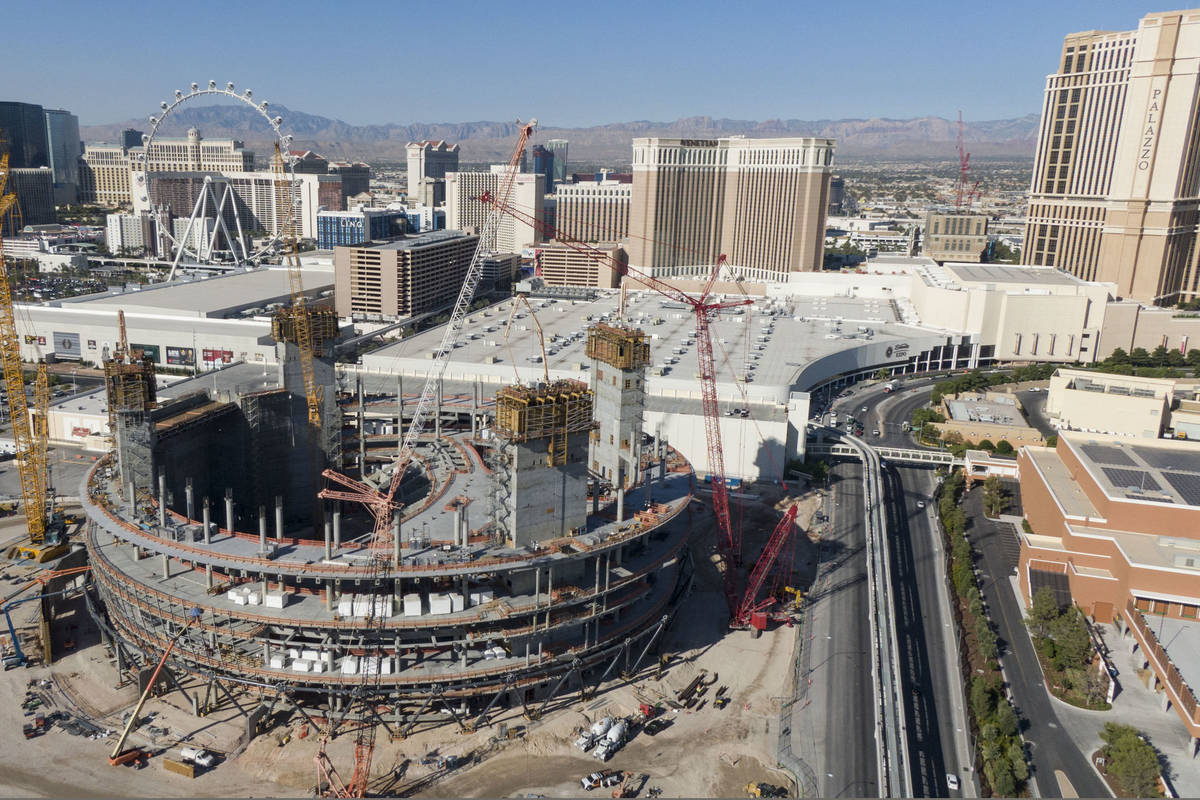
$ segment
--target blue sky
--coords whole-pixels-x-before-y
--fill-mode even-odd
[[[1091,29],[1129,30],[1147,13],[1172,8],[1118,0],[1049,0],[866,2],[726,0],[722,2],[597,1],[544,3],[325,0],[282,3],[216,0],[146,3],[12,0],[0,97],[73,110],[85,126],[147,116],[177,88],[212,79],[254,89],[256,98],[355,124],[495,120],[537,116],[544,125],[580,126],[639,119],[664,120],[700,115],[741,119],[954,116],[960,108],[967,120],[1006,118],[1039,111],[1045,75],[1053,70],[1065,33]]]

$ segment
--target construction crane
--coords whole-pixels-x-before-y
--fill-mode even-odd
[[[44,445],[40,450],[32,429],[25,387],[9,272],[0,239],[0,362],[7,391],[11,424],[21,485],[22,498],[30,541],[34,547],[39,547],[45,542],[48,525],[46,510],[46,467]],[[3,151],[0,155],[0,220],[4,220],[15,204],[15,194],[6,192],[9,174],[9,155]]]
[[[327,479],[341,485],[344,489],[323,489],[320,498],[363,504],[375,516],[375,527],[369,544],[372,551],[390,540],[393,514],[396,507],[394,498],[432,411],[449,358],[462,330],[470,305],[481,277],[484,257],[494,249],[497,233],[503,214],[499,208],[493,208],[488,214],[482,227],[477,244],[454,307],[424,384],[420,398],[402,443],[390,477],[378,488],[362,480],[356,480],[329,469],[322,473]],[[525,147],[537,124],[535,119],[523,124],[518,121],[520,135],[499,182],[498,196],[508,201]]]
[[[964,140],[964,124],[961,109],[958,114],[957,146],[960,162],[960,169],[955,188],[956,196],[956,211],[970,211],[974,201],[978,196],[979,181],[969,188],[969,167],[970,153],[966,151]]]
[[[718,524],[718,547],[724,560],[723,587],[731,619],[735,619],[740,606],[735,571],[740,562],[740,535],[734,531],[730,514],[716,386],[716,369],[710,325],[721,311],[752,304],[749,298],[715,302],[710,299],[712,288],[726,260],[722,254],[697,297],[627,265],[614,261],[613,269],[676,302],[692,308],[696,322],[697,355],[714,514]],[[482,202],[535,227],[569,248],[592,257],[598,254],[605,258],[611,256],[558,231],[554,227],[486,192],[479,198]]]
[[[194,621],[201,616],[200,608],[191,608],[188,612],[188,620],[172,638],[147,682],[146,686],[130,716],[109,757],[109,763],[113,766],[120,766],[139,760],[146,755],[140,748],[123,749],[129,734],[135,726],[143,706],[156,685],[158,677],[174,648]]]
[[[273,161],[276,187],[277,218],[282,227],[281,239],[285,250],[284,260],[287,267],[292,302],[291,313],[303,380],[309,425],[315,428],[320,427],[323,387],[317,385],[313,361],[315,348],[311,319],[308,312],[298,252],[298,244],[295,232],[295,201],[292,182],[286,174],[283,155],[280,146],[276,142]]]
[[[492,209],[485,220],[476,247],[434,360],[386,486],[377,488],[362,480],[356,480],[331,470],[323,471],[324,477],[343,486],[342,490],[322,489],[320,498],[362,503],[376,519],[368,550],[372,553],[373,577],[377,586],[389,576],[388,555],[379,551],[380,546],[399,536],[399,515],[395,497],[432,409],[451,353],[461,332],[482,273],[484,257],[494,249],[502,214],[499,209]],[[327,791],[336,797],[363,797],[366,793],[374,751],[375,723],[365,718],[356,739],[354,772],[349,783],[342,784],[325,750],[326,741],[333,730],[323,732],[316,760],[319,772],[327,779]],[[527,123],[518,123],[520,133],[505,170],[500,178],[498,195],[505,200],[509,198],[525,147],[537,124],[534,118]],[[363,703],[371,703],[377,694],[382,671],[384,618],[378,615],[373,661],[376,671],[372,685],[364,673],[359,695]],[[373,598],[368,623],[368,627],[378,612]]]
[[[509,339],[509,335],[512,323],[519,305],[519,301],[523,301],[530,314],[536,328],[539,340],[545,382],[549,384],[550,380],[548,372],[548,367],[544,337],[544,331],[533,308],[524,294],[517,294],[513,299],[512,305],[505,329],[504,336],[505,345],[510,359],[513,363],[514,372],[517,383],[521,382]]]
[[[756,599],[775,561],[794,531],[799,505],[793,504],[784,515],[773,532],[764,550],[754,567],[748,580],[745,592],[731,620],[731,627],[750,627],[753,623],[755,614],[763,611],[776,602],[776,597],[769,596],[760,601]]]

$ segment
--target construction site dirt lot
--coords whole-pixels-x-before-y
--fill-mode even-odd
[[[775,768],[780,709],[791,693],[792,657],[801,630],[778,623],[758,638],[750,631],[729,632],[710,512],[697,506],[692,551],[695,568],[694,588],[682,602],[663,644],[669,660],[661,678],[644,666],[636,681],[613,680],[591,699],[581,700],[577,689],[552,703],[543,718],[529,722],[520,707],[494,710],[488,724],[472,734],[460,733],[450,720],[393,742],[380,728],[373,764],[370,793],[436,797],[541,795],[563,797],[584,795],[579,778],[603,768],[650,775],[641,792],[657,786],[664,796],[740,797],[749,781],[791,785],[790,777]],[[93,739],[52,726],[46,734],[27,740],[22,735],[23,711],[14,701],[0,718],[0,796],[106,797],[185,796],[310,797],[316,782],[314,762],[319,737],[295,715],[252,740],[242,753],[233,752],[245,719],[228,701],[204,718],[193,717],[189,701],[178,690],[149,700],[141,716],[154,718],[134,731],[127,746],[145,747],[155,754],[143,770],[107,764],[124,714],[137,700],[132,683],[116,688],[113,664],[85,615],[70,609],[77,646],[51,667],[0,671],[0,692],[15,700],[23,696],[31,679],[55,707],[112,732]],[[631,715],[641,703],[661,704],[671,725],[654,737],[640,731],[605,764],[572,746],[578,731],[604,715]],[[742,510],[746,563],[752,565],[788,500],[776,490]],[[815,493],[801,499],[801,528],[794,540],[792,584],[806,587],[811,579],[816,547],[804,532],[821,501]],[[182,743],[230,755],[192,779],[163,770],[162,758],[177,758]],[[345,726],[326,750],[344,780],[353,772],[354,732]],[[698,675],[710,686],[692,709],[674,709],[670,701]],[[727,685],[730,702],[723,710],[712,707],[718,687]],[[249,711],[258,698],[245,693],[237,699]],[[518,735],[499,741],[499,723]],[[194,682],[184,680],[185,689],[197,691]]]

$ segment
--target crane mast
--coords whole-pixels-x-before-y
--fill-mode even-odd
[[[294,187],[285,170],[283,153],[276,142],[273,161],[276,187],[277,215],[281,228],[292,303],[291,313],[296,341],[299,352],[309,425],[315,428],[320,426],[323,387],[317,385],[313,361],[315,348],[312,331],[312,323],[307,310],[295,230],[295,199],[293,193]]]
[[[46,509],[46,468],[44,448],[39,449],[32,427],[25,388],[9,273],[0,241],[0,361],[8,394],[9,411],[21,485],[22,498],[30,539],[35,546],[44,543],[47,528]],[[9,174],[9,155],[4,153],[0,155],[0,221],[6,219],[16,200],[15,194],[6,191]]]

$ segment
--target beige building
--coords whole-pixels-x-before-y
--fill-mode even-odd
[[[1056,429],[1108,434],[1125,437],[1157,439],[1169,425],[1176,394],[1176,381],[1101,373],[1081,370],[1060,369],[1051,377],[1046,406],[1046,414]],[[1193,383],[1191,393],[1196,390]]]
[[[1015,395],[1001,392],[966,393],[942,399],[942,411],[947,420],[942,423],[932,423],[942,436],[952,432],[960,435],[965,442],[977,443],[987,440],[995,444],[1005,440],[1015,448],[1027,445],[1040,445],[1045,443],[1041,433],[1027,423],[1022,407]]]
[[[940,262],[945,261],[968,262],[976,263],[980,262],[988,244],[988,216],[983,214],[942,214],[930,212],[927,216],[923,246],[923,254]]]
[[[149,171],[180,172],[198,171],[227,172],[251,172],[255,170],[255,157],[252,151],[245,150],[243,142],[231,139],[204,139],[197,128],[191,128],[185,138],[157,138],[152,142],[147,157]],[[134,158],[133,169],[141,170],[141,162]]]
[[[1113,301],[1106,306],[1098,358],[1103,359],[1119,347],[1127,352],[1139,347],[1151,352],[1159,346],[1185,353],[1189,350],[1200,347],[1200,317],[1192,313],[1181,313],[1177,310],[1146,305],[1133,301]]]
[[[582,252],[556,242],[551,242],[537,247],[535,259],[535,275],[541,277],[547,286],[613,288],[619,287],[621,274],[617,266],[623,262],[625,255],[618,245],[610,243],[594,245],[591,252]]]
[[[90,144],[85,147],[81,160],[79,194],[81,202],[113,207],[127,206],[131,205],[131,159],[129,151],[118,145]]]
[[[1085,279],[1117,283],[1117,295],[1154,303],[1169,303],[1197,296],[1200,286],[1196,238],[1200,212],[1200,141],[1194,123],[1200,111],[1200,10],[1149,14],[1134,32],[1082,32],[1065,38],[1057,72],[1048,77],[1025,236],[1026,252],[1031,263],[1058,267]]]
[[[556,205],[556,230],[563,236],[585,242],[611,242],[626,238],[629,233],[629,219],[633,185],[610,180],[558,185],[554,194]]]
[[[407,196],[409,201],[429,206],[439,205],[445,201],[445,179],[448,172],[457,172],[459,164],[459,146],[442,140],[425,140],[418,142],[411,142],[406,145],[407,165]]]
[[[503,175],[507,169],[507,165],[495,165],[487,172],[450,172],[446,174],[446,229],[479,234],[488,215],[489,207],[477,199],[485,192],[498,193]],[[544,222],[545,176],[529,173],[518,173],[514,176],[509,205],[540,222]],[[503,214],[497,232],[493,250],[499,252],[518,253],[524,248],[540,241],[544,238],[535,226],[508,214]]]
[[[758,139],[734,137],[718,139],[682,139],[642,138],[633,140],[633,178],[629,230],[629,264],[659,275],[696,276],[710,271],[721,253],[727,256],[729,264],[751,278],[772,279],[786,272],[821,270],[825,227],[835,140],[810,138]]]
[[[348,247],[336,247],[334,251],[335,307],[339,317],[358,317],[372,319],[393,319],[436,309],[453,302],[461,287],[479,238],[453,230],[443,230],[388,243]]]

